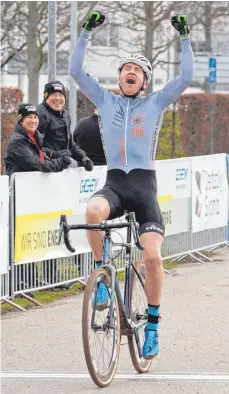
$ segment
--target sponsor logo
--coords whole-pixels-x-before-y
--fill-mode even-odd
[[[148,227],[146,227],[146,231],[153,231],[158,232],[163,234],[164,233],[163,229],[160,228],[153,224],[152,224]]]
[[[161,119],[161,115],[158,115],[155,127],[152,138],[151,145],[151,152],[150,157],[154,160],[155,157],[157,144],[159,131],[160,129]]]
[[[53,86],[54,90],[61,90],[62,92],[63,88],[61,85],[54,84]]]
[[[179,190],[185,190],[187,187],[187,182],[186,182],[188,177],[188,173],[189,169],[187,168],[177,168],[176,170],[176,174],[175,178],[176,182],[176,189]]]
[[[113,125],[118,127],[121,128],[123,127],[124,117],[124,111],[120,104],[121,103],[117,103],[119,104],[119,109],[115,112],[114,117],[112,123]]]
[[[183,181],[187,179],[188,175],[188,168],[179,168],[177,169],[176,170],[176,181]]]
[[[92,193],[96,191],[99,179],[100,178],[91,178],[87,179],[81,180],[80,185],[80,193]]]
[[[132,128],[132,136],[135,137],[143,137],[144,135],[144,127],[135,127],[137,128]]]
[[[199,217],[201,216],[203,204],[202,191],[202,187],[201,174],[199,171],[195,171],[196,190],[196,196],[195,213],[197,217]]]
[[[27,111],[32,111],[36,112],[36,107],[34,106],[26,106]]]
[[[139,127],[144,125],[144,116],[143,116],[137,115],[139,116],[133,116],[131,119],[131,126]]]
[[[144,136],[144,116],[137,115],[132,117],[130,122],[131,126],[135,126],[132,129],[132,136],[135,137],[140,137]]]
[[[172,211],[170,210],[166,211],[162,211],[162,213],[164,221],[164,225],[171,225],[172,223]]]
[[[195,171],[196,192],[196,196],[195,213],[197,217],[205,216],[205,218],[212,216],[216,216],[220,214],[220,198],[223,191],[223,176],[220,171],[216,171],[208,172],[206,169],[201,171]]]

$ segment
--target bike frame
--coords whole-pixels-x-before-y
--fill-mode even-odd
[[[143,288],[144,288],[144,284],[140,275],[132,262],[132,232],[135,244],[140,250],[144,249],[140,242],[137,230],[138,229],[134,212],[126,213],[126,217],[128,224],[122,222],[115,225],[106,224],[106,220],[97,225],[84,224],[76,225],[68,225],[66,215],[61,215],[60,220],[60,230],[59,245],[61,241],[62,235],[64,233],[64,241],[67,248],[70,252],[74,253],[75,251],[70,242],[68,234],[70,230],[99,230],[106,231],[103,240],[103,259],[104,263],[100,268],[108,270],[111,278],[111,298],[108,319],[108,328],[114,328],[114,309],[115,291],[117,295],[119,308],[122,316],[122,322],[127,330],[124,335],[129,335],[134,334],[136,338],[139,354],[141,357],[140,340],[139,342],[138,330],[147,323],[144,321],[138,324],[133,327],[131,323],[131,296],[130,292],[131,286],[131,278],[132,268],[134,270]],[[125,269],[124,298],[123,299],[118,281],[116,277],[116,271],[109,260],[112,259],[112,246],[120,246],[126,248]],[[111,231],[115,228],[127,228],[127,241],[124,243],[113,243],[111,236]],[[91,324],[92,329],[98,329],[102,330],[107,328],[107,323],[100,326],[94,325],[95,309],[94,307]]]
[[[124,299],[122,296],[120,286],[118,281],[116,277],[116,271],[109,261],[112,257],[112,247],[120,245],[112,242],[111,235],[111,230],[106,230],[103,241],[103,260],[105,264],[101,267],[108,270],[110,274],[111,278],[111,300],[109,310],[109,328],[113,327],[114,313],[114,297],[116,292],[118,300],[119,307],[122,313],[124,320],[125,325],[127,326],[130,331],[133,331],[131,325],[131,296],[130,292],[131,286],[131,273],[133,268],[136,274],[142,285],[144,287],[142,280],[138,272],[132,263],[132,250],[131,245],[132,233],[131,227],[127,227],[127,242],[122,245],[126,248],[125,265],[125,271],[124,294]],[[137,335],[138,328],[139,328],[143,325],[141,324],[135,328],[135,335]],[[137,344],[139,341],[137,337]]]

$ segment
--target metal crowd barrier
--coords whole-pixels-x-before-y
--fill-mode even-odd
[[[10,295],[10,272],[8,272],[5,274],[0,275],[1,285],[1,300],[6,299],[8,299]]]
[[[25,293],[30,293],[36,290],[50,289],[51,288],[68,286],[77,281],[81,283],[85,284],[90,273],[94,269],[92,256],[91,252],[70,257],[47,260],[36,263],[18,264],[13,264],[13,270],[12,297]],[[165,238],[162,250],[163,261],[169,258],[180,261],[186,256],[190,256],[199,262],[204,262],[205,259],[212,261],[209,257],[201,253],[200,250],[208,249],[214,246],[219,246],[227,243],[227,227],[214,229],[208,230],[197,233],[188,232],[180,234],[169,236]],[[115,264],[118,272],[124,270],[125,262],[125,254],[124,250],[116,250],[113,257],[116,257]],[[133,247],[133,260],[136,261],[142,258],[142,252]]]
[[[92,255],[91,253],[80,254],[69,257],[52,259],[33,263],[19,264],[15,264],[14,257],[14,230],[15,226],[14,203],[15,203],[14,176],[13,175],[10,180],[10,259],[9,270],[7,274],[1,275],[1,302],[8,302],[17,307],[11,300],[16,296],[22,295],[32,301],[31,293],[36,290],[51,289],[57,287],[68,287],[75,282],[79,282],[85,284],[90,273],[94,269]],[[228,246],[228,226],[192,233],[191,228],[189,231],[173,235],[166,236],[162,248],[162,256],[163,260],[169,259],[180,262],[185,256],[190,256],[197,262],[202,263],[207,260],[213,261],[207,254],[202,253],[203,250],[212,250],[217,247],[224,244]],[[124,270],[125,262],[125,251],[121,250],[114,250],[114,257],[116,257],[115,264],[118,272]],[[136,261],[142,258],[142,252],[133,247],[133,260]],[[19,309],[25,310],[20,307]]]

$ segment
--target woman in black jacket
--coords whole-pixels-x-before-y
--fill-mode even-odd
[[[66,168],[72,163],[67,151],[54,152],[48,149],[42,149],[43,141],[42,136],[37,130],[39,122],[39,115],[36,107],[30,104],[23,104],[19,106],[18,115],[18,122],[13,134],[10,139],[7,148],[5,158],[6,171],[7,175],[11,175],[15,172],[27,172],[31,171],[52,172],[59,172]]]

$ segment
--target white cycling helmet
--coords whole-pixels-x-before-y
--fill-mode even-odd
[[[152,75],[152,67],[148,59],[143,56],[144,55],[136,54],[130,54],[122,59],[119,63],[119,74],[124,64],[131,63],[132,63],[136,64],[142,68],[144,72],[148,83],[150,83]]]

